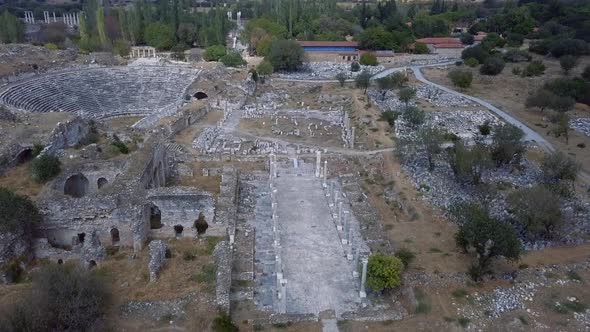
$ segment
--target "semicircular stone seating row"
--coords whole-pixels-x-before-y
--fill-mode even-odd
[[[73,112],[85,117],[96,119],[128,115],[147,115],[183,98],[184,89],[189,85],[196,76],[197,71],[190,68],[165,66],[150,66],[138,67],[118,67],[100,68],[65,72],[57,74],[42,76],[32,80],[28,80],[15,84],[0,92],[0,103],[12,108],[34,112]]]

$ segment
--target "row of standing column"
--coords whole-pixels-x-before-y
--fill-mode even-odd
[[[315,177],[323,177],[322,185],[326,192],[325,194],[328,199],[330,208],[334,208],[336,212],[333,216],[336,225],[337,231],[342,231],[343,235],[341,241],[345,247],[344,249],[347,255],[347,259],[353,261],[354,268],[353,271],[353,277],[358,278],[357,270],[360,253],[360,243],[355,248],[354,238],[352,232],[351,215],[350,211],[344,209],[344,201],[339,190],[335,188],[335,182],[330,182],[329,189],[327,183],[327,159],[322,170],[321,165],[321,150],[316,152],[316,162]],[[362,262],[361,279],[359,289],[359,295],[362,299],[366,297],[366,291],[365,287],[367,270],[368,259],[363,257]]]
[[[156,50],[154,49],[132,49],[131,52],[132,57],[156,57]]]
[[[277,189],[274,184],[274,180],[277,176],[277,169],[276,154],[270,154],[269,159],[269,181],[272,213],[273,231],[274,239],[273,243],[275,255],[276,277],[276,296],[277,304],[276,308],[279,313],[286,313],[286,291],[287,279],[284,277],[281,253],[280,230],[278,219],[277,206],[278,206],[276,197]]]
[[[80,12],[76,13],[63,13],[61,19],[63,23],[71,27],[74,26],[78,26],[80,23]],[[44,17],[43,22],[47,24],[59,22],[54,11],[51,15],[47,10],[43,12]],[[24,19],[27,24],[35,24],[36,22],[33,11],[25,11],[25,15]]]

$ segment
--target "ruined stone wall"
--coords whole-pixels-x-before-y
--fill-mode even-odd
[[[216,303],[219,310],[229,315],[230,311],[230,295],[232,279],[231,277],[232,271],[232,246],[226,241],[220,241],[214,249],[214,255],[217,267],[216,286]]]
[[[223,228],[227,227],[227,233],[230,239],[230,243],[233,243],[235,233],[235,229],[237,210],[238,180],[239,175],[236,169],[229,167],[224,167],[220,186],[220,192],[218,198],[214,222],[214,226]]]
[[[60,122],[53,131],[44,150],[43,149],[42,154],[55,154],[57,151],[75,146],[81,142],[82,140],[86,138],[90,130],[90,121],[79,117],[76,117],[66,122]]]
[[[215,207],[213,195],[207,192],[203,192],[189,187],[169,187],[150,190],[148,193],[148,200],[158,208],[161,214],[161,221],[162,227],[158,229],[152,229],[150,233],[155,237],[170,238],[176,234],[174,227],[179,225],[184,228],[180,236],[185,237],[196,237],[197,233],[194,222],[202,215],[208,224],[213,224]],[[208,228],[205,234],[208,235],[215,232],[215,226],[210,229]],[[225,235],[223,233],[214,235]]]
[[[171,136],[175,135],[179,132],[187,128],[191,125],[197,122],[205,116],[210,110],[209,105],[206,105],[200,108],[196,111],[191,111],[187,110],[182,113],[182,116],[168,124],[169,131]]]

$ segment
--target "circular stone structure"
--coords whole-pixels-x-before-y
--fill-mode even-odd
[[[90,68],[67,71],[39,76],[14,83],[0,90],[0,103],[11,109],[32,112],[73,112],[83,117],[97,119],[121,116],[142,116],[181,105],[185,91],[198,74],[198,70],[185,66],[129,66]]]

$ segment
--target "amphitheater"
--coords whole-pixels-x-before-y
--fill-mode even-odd
[[[34,112],[71,112],[87,118],[98,119],[133,115],[138,116],[150,114],[178,106],[182,103],[184,92],[198,75],[200,71],[184,66],[168,66],[140,66],[100,67],[71,70],[39,76],[10,85],[0,91],[0,103],[14,110]]]

